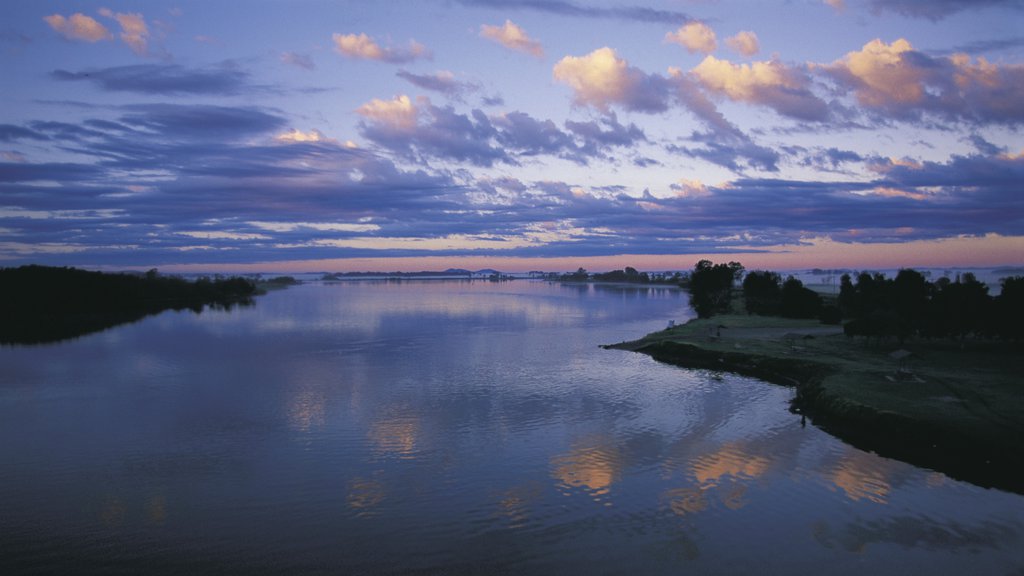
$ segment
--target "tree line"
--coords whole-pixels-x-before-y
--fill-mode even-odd
[[[950,338],[983,337],[1020,341],[1024,335],[1024,275],[1000,279],[1001,294],[992,297],[987,286],[970,273],[931,282],[921,273],[912,269],[901,269],[893,279],[878,273],[861,272],[853,279],[849,273],[842,276],[839,297],[833,301],[804,286],[800,280],[792,276],[783,279],[776,271],[747,271],[737,262],[715,264],[708,260],[700,260],[689,277],[691,303],[700,318],[731,312],[738,283],[741,288],[743,306],[748,314],[768,315],[792,318],[817,318],[830,325],[843,322],[846,335],[883,338],[894,337],[901,342],[909,337]]]
[[[589,281],[604,282],[681,285],[687,281],[687,276],[681,272],[672,272],[654,273],[640,272],[632,267],[600,273],[590,273],[581,266],[576,272],[561,274],[553,274],[548,277],[551,279],[566,282],[585,282]]]
[[[0,343],[29,343],[48,342],[76,336],[134,320],[169,309],[201,311],[206,305],[222,308],[251,303],[257,289],[253,282],[244,278],[200,278],[192,282],[179,277],[161,275],[155,268],[144,274],[104,273],[71,268],[30,265],[16,268],[0,268]]]

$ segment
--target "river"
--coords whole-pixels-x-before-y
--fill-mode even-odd
[[[224,311],[170,312],[56,345],[0,347],[0,574],[279,574],[1020,574],[1024,569],[1024,496],[972,485],[848,446],[786,410],[793,390],[748,378],[662,365],[642,354],[602,349],[598,345],[632,339],[691,317],[687,294],[672,288],[559,284],[520,280],[509,282],[431,281],[310,283],[261,296],[255,306]]]

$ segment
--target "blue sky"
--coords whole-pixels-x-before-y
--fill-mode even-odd
[[[0,266],[38,263],[92,267],[233,270],[387,270],[450,267],[528,269],[688,268],[701,257],[774,267],[999,265],[1024,263],[1024,1],[860,0],[597,2],[518,0],[422,0],[385,2],[4,2],[0,11]]]

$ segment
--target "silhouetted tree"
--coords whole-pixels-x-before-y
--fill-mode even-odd
[[[781,278],[778,273],[767,271],[752,271],[746,274],[742,284],[746,311],[751,314],[766,315],[778,314],[780,309],[782,295],[781,288]]]
[[[728,312],[730,307],[733,286],[735,282],[742,274],[743,266],[737,262],[730,262],[726,264],[714,264],[708,260],[702,260],[697,263],[693,272],[690,277],[689,289],[691,296],[691,302],[699,318],[707,318],[717,313]]]
[[[1024,339],[1024,276],[1015,276],[1000,279],[1001,293],[995,300],[994,307],[995,311],[994,324],[995,330],[1001,338],[1019,341]]]
[[[822,304],[822,297],[812,290],[805,287],[801,281],[793,276],[789,276],[782,286],[781,291],[780,312],[782,316],[793,318],[817,318],[820,312]]]

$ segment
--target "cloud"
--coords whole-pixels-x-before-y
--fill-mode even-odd
[[[758,62],[750,64],[734,64],[726,60],[720,60],[710,55],[690,72],[705,88],[715,93],[724,95],[733,100],[767,106],[786,116],[803,120],[822,121],[828,117],[828,106],[809,90],[810,82],[806,75],[775,60]]]
[[[510,20],[506,20],[503,26],[482,25],[480,29],[480,35],[483,37],[501,44],[507,48],[529,54],[539,58],[544,57],[544,51],[540,42],[529,37],[524,30],[515,24]]]
[[[124,42],[131,48],[133,52],[140,56],[149,56],[148,41],[150,34],[144,18],[140,13],[115,13],[106,8],[101,8],[99,13],[104,16],[116,20],[121,28],[120,38]]]
[[[550,120],[538,119],[522,112],[514,111],[491,116],[476,108],[466,114],[460,113],[450,106],[435,106],[425,97],[413,100],[403,94],[391,100],[374,99],[356,110],[364,119],[359,126],[360,133],[369,140],[410,160],[422,162],[433,158],[467,162],[479,166],[491,166],[497,163],[517,165],[527,157],[548,156],[585,164],[595,158],[607,158],[608,150],[618,147],[627,147],[647,139],[637,125],[622,126],[613,115],[598,122],[567,122],[565,131]]]
[[[674,191],[678,197],[685,198],[698,198],[710,196],[711,192],[706,185],[699,180],[682,178],[678,181],[670,185],[670,189]]]
[[[417,122],[418,110],[408,96],[400,95],[389,101],[374,99],[357,109],[358,114],[370,120],[375,124],[385,126],[390,129],[402,131],[414,128]]]
[[[993,64],[982,58],[975,60],[963,53],[945,57],[932,57],[915,50],[907,40],[899,39],[889,44],[877,39],[866,44],[860,51],[848,53],[844,58],[821,68],[844,89],[852,93],[860,105],[883,116],[903,120],[919,120],[925,115],[934,115],[947,120],[961,120],[970,122],[1019,125],[1024,120],[1024,109],[1018,104],[1024,97],[1024,64]]]
[[[844,11],[846,7],[845,0],[822,0],[824,4],[827,4],[838,12]]]
[[[726,45],[739,54],[746,56],[752,56],[760,51],[759,39],[755,33],[750,31],[741,31],[735,35],[726,39]]]
[[[46,15],[43,19],[51,28],[66,38],[72,40],[80,40],[88,42],[96,42],[102,40],[113,40],[113,34],[98,21],[81,13],[76,13],[67,18],[60,14]]]
[[[163,104],[125,105],[126,113],[120,119],[121,123],[132,128],[149,131],[164,138],[180,138],[229,141],[266,132],[283,127],[285,122],[283,118],[258,108],[241,106],[185,105]]]
[[[668,107],[668,84],[663,77],[647,74],[637,68],[629,66],[627,61],[618,57],[613,49],[604,46],[583,57],[566,56],[553,67],[553,75],[556,80],[568,85],[574,92],[574,104],[582,106],[592,106],[604,112],[610,111],[611,106],[619,106],[627,110],[652,113],[665,111]]]
[[[9,124],[0,124],[0,141],[7,142],[24,139],[43,140],[48,140],[49,138],[46,134],[20,126]]]
[[[452,72],[442,70],[434,74],[420,75],[401,70],[395,75],[422,89],[438,92],[452,99],[461,99],[466,93],[478,90],[479,86],[472,83],[458,81]]]
[[[647,141],[646,134],[635,124],[631,123],[627,126],[620,124],[614,112],[597,121],[583,122],[567,121],[565,125],[567,129],[584,141],[583,149],[590,151],[590,155],[599,155],[599,150],[605,147],[617,147],[632,148],[635,144]]]
[[[315,64],[310,56],[303,54],[292,52],[283,52],[280,58],[282,62],[306,70],[315,70]]]
[[[286,132],[281,133],[275,136],[276,141],[284,143],[322,142],[328,142],[337,143],[337,140],[325,137],[319,130],[315,129],[305,133],[294,128]]]
[[[692,20],[690,16],[681,12],[669,10],[661,10],[643,6],[632,5],[612,7],[599,7],[588,4],[583,4],[562,0],[458,0],[462,4],[470,6],[481,6],[504,9],[517,9],[532,10],[561,16],[632,21],[661,24],[666,23],[682,23]]]
[[[674,96],[708,127],[708,132],[694,132],[689,139],[694,142],[701,144],[700,148],[669,146],[669,151],[681,153],[708,161],[735,171],[742,171],[741,161],[752,167],[769,171],[777,171],[780,155],[774,150],[758,145],[746,134],[724,116],[701,89],[698,82],[692,74],[686,74],[675,68],[669,70],[671,82],[675,90]]]
[[[937,21],[964,10],[977,10],[990,7],[1003,7],[1020,10],[1024,5],[1020,0],[972,0],[968,1],[960,0],[870,0],[870,6],[875,13],[893,12],[908,17],[922,18]]]
[[[73,72],[57,69],[50,74],[52,78],[63,81],[83,81],[90,82],[107,91],[131,92],[145,94],[158,94],[231,95],[240,93],[247,85],[248,73],[231,67],[225,67],[202,69],[191,69],[176,65],[144,64],[85,70],[80,72]]]
[[[701,22],[689,22],[674,32],[667,33],[665,37],[666,42],[676,43],[686,48],[688,52],[693,53],[699,52],[709,54],[717,49],[717,41],[715,32],[705,24]]]
[[[356,34],[344,34],[334,33],[332,37],[337,52],[349,58],[373,60],[386,62],[394,64],[403,64],[422,58],[430,58],[430,52],[422,45],[411,39],[408,48],[400,48],[382,47],[373,39],[364,33]]]

